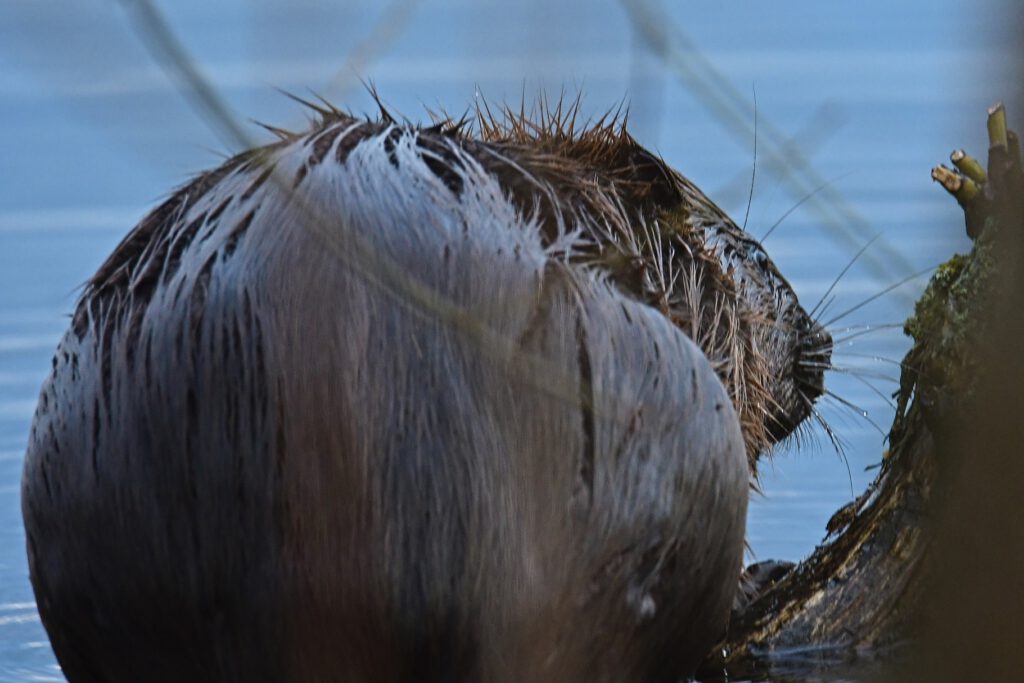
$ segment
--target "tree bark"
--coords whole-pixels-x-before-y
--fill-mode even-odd
[[[989,112],[990,151],[987,177],[959,153],[952,158],[959,170],[938,169],[932,174],[964,207],[968,233],[976,240],[970,254],[954,257],[938,269],[904,327],[915,343],[903,362],[897,412],[879,474],[863,494],[831,517],[825,542],[797,566],[735,610],[726,639],[704,664],[701,680],[786,674],[799,676],[853,662],[890,660],[885,672],[930,673],[930,680],[950,680],[934,662],[943,661],[940,649],[953,647],[964,628],[951,622],[950,608],[960,607],[965,619],[981,628],[985,613],[999,607],[999,594],[1020,585],[1020,566],[972,603],[954,597],[972,585],[991,585],[993,576],[1003,576],[991,548],[1020,546],[1020,523],[1005,525],[1012,509],[997,502],[1024,488],[1009,472],[1020,471],[1022,378],[1020,308],[1024,187],[1017,136],[1005,129],[1005,114],[999,106]],[[978,435],[978,426],[989,424],[994,414],[1014,431],[997,442],[986,437],[999,431],[997,425]],[[986,642],[1005,643],[1018,628],[989,636]],[[1020,604],[1019,591],[1008,599]]]

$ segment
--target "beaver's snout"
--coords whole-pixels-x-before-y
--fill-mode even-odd
[[[810,416],[814,401],[825,393],[824,374],[831,364],[832,339],[828,331],[807,316],[797,323],[795,336],[791,340],[791,373],[789,381],[782,381],[778,386],[776,412],[768,422],[768,432],[773,443],[777,443],[790,435],[803,420]]]
[[[831,365],[832,338],[828,331],[817,322],[811,321],[808,329],[800,334],[798,340],[794,371],[795,382],[800,395],[809,402],[813,402],[824,393],[824,373]]]

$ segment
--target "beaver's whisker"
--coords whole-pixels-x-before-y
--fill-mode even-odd
[[[862,381],[866,379],[874,380],[888,383],[894,385],[899,386],[900,382],[898,378],[881,373],[868,371],[854,368],[843,368],[833,368],[836,372],[856,378]]]
[[[819,347],[808,349],[802,353],[803,357],[809,359],[816,359],[823,358],[827,361],[832,357],[832,346],[830,342]]]
[[[842,278],[866,250],[880,238],[881,234],[877,233],[872,237],[859,249],[838,274],[826,291],[812,309],[808,313],[809,317],[814,318],[818,308],[826,298],[831,293]],[[823,308],[822,313],[825,313]]]
[[[878,292],[827,321],[819,324],[826,328],[830,325],[848,315],[895,289],[923,275],[928,274],[936,270],[940,264],[937,264],[916,272],[907,277],[902,279]]]
[[[893,322],[889,323],[867,323],[852,325],[841,327],[829,328],[829,332],[834,336],[838,334],[865,329],[902,327],[904,323],[902,322]]]
[[[755,184],[757,163],[757,143],[758,125],[757,116],[758,112],[756,94],[756,87],[752,86],[753,94],[753,120],[754,124],[753,137],[753,162],[748,201],[742,227],[745,231],[749,216]]]
[[[803,353],[804,358],[813,362],[820,362],[814,358],[824,358],[824,362],[828,362],[831,355],[831,347],[823,347],[809,350]]]
[[[812,421],[803,421],[798,427],[795,433],[798,447],[803,448],[807,444],[815,444],[820,442],[819,435],[812,425]]]
[[[832,355],[836,356],[861,358],[873,361],[878,361],[909,368],[914,369],[912,366],[906,365],[904,361],[897,360],[876,354],[852,352],[853,351],[841,351]]]
[[[837,453],[842,453],[844,446],[840,438],[824,418],[811,399],[801,394],[800,398],[814,419],[823,429],[831,442]]]
[[[825,390],[825,395],[831,398],[857,415],[873,426],[883,438],[887,436],[886,432],[870,417],[868,411],[833,392],[829,390]]]
[[[889,330],[880,330],[875,329],[871,330],[866,330],[862,332],[849,335],[844,337],[833,340],[833,347],[836,351],[840,351],[843,346],[853,347],[857,344],[856,340],[862,337],[865,337],[877,332],[883,332]],[[879,341],[879,337],[876,337],[872,340],[866,340],[864,343],[868,341]]]
[[[832,362],[831,355],[826,351],[819,351],[821,352],[805,353],[797,362],[797,366],[816,370],[827,371],[832,369]]]
[[[867,358],[878,361],[886,362],[894,365],[898,365],[901,369],[911,371],[917,376],[931,381],[930,375],[921,367],[917,365],[908,363],[905,361],[899,361],[871,354],[857,354],[853,352],[842,352],[835,355],[838,356],[853,356]]]
[[[819,435],[813,426],[811,420],[801,422],[790,437],[795,443],[797,449],[803,449],[817,445],[820,441]],[[806,398],[801,395],[801,399]]]
[[[894,411],[898,408],[890,396],[886,395],[861,375],[853,372],[847,372],[847,374],[867,387],[878,396],[884,400]],[[889,379],[887,378],[878,378],[881,379]]]
[[[850,343],[854,339],[876,332],[889,330],[895,328],[902,328],[903,324],[889,324],[876,326],[839,338],[833,339],[833,348],[839,349],[838,348],[840,344]]]
[[[780,216],[758,241],[762,243],[774,232],[777,227],[798,208],[806,202],[814,197],[820,192],[839,180],[844,178],[852,173],[852,171],[848,171],[822,183],[808,193]]]
[[[843,462],[846,468],[852,496],[853,493],[852,472],[845,451],[845,446],[840,438],[810,400],[802,396],[815,421],[819,424],[831,442],[837,454]]]
[[[822,307],[818,315],[823,316],[825,312],[831,305],[835,301],[836,297],[834,294],[833,296],[829,297]]]
[[[863,377],[890,382],[895,384],[899,384],[899,380],[895,377],[872,371],[860,368],[848,367],[837,365],[831,365],[828,369],[844,374],[854,376]]]

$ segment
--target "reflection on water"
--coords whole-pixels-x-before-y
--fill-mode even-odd
[[[0,421],[0,680],[60,680],[28,584],[18,498],[21,461],[35,399],[79,287],[145,209],[198,169],[217,163],[220,144],[143,50],[114,3],[71,6],[14,1],[0,25],[0,56],[18,67],[0,72],[0,178]],[[848,4],[848,8],[809,0],[745,8],[739,16],[707,0],[689,3],[675,18],[736,88],[748,93],[756,84],[758,116],[794,138],[815,166],[915,269],[936,264],[966,244],[956,213],[928,181],[928,169],[955,145],[984,148],[977,115],[1004,87],[993,81],[956,82],[953,76],[994,62],[983,41],[963,31],[983,10],[950,0]],[[480,91],[493,101],[518,100],[524,91],[584,88],[584,110],[598,112],[630,98],[633,134],[704,188],[735,217],[746,212],[753,144],[740,146],[632,37],[620,7],[607,2],[535,3],[489,7],[461,1],[418,6],[385,46],[367,52],[361,75],[372,77],[390,107],[418,120],[424,107],[462,113]],[[309,0],[295,5],[267,0],[210,4],[188,0],[165,8],[206,71],[237,112],[275,123],[303,125],[294,104],[273,91],[273,85],[301,92],[312,87],[357,110],[375,110],[363,90],[338,88],[338,72],[348,48],[372,31],[379,9]],[[864,487],[881,455],[882,437],[869,421],[827,400],[820,409],[845,444],[841,455],[813,427],[801,436],[801,447],[778,453],[750,510],[750,543],[757,558],[800,558],[822,538],[828,515]],[[829,385],[884,430],[892,417],[888,399],[905,343],[890,325],[906,316],[905,298],[885,297],[836,324],[834,335],[852,337],[836,350],[836,362],[862,375],[831,373]],[[808,214],[797,208],[765,243],[769,252],[809,306],[822,296],[850,256],[824,237]],[[764,168],[757,176],[748,226],[759,236],[798,201]],[[856,267],[839,283],[825,320],[885,286]],[[832,668],[821,680],[840,680]]]
[[[728,672],[702,671],[699,676],[700,683],[751,683],[765,681],[777,683],[854,683],[880,680],[885,672],[884,663],[875,659],[860,659],[853,661],[855,657],[844,648],[833,649],[818,647],[803,649],[792,649],[761,654],[762,659],[741,670],[734,668]]]

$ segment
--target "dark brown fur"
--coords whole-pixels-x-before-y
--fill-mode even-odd
[[[325,110],[314,130],[237,158],[180,190],[128,236],[88,284],[42,395],[26,460],[23,499],[31,571],[40,611],[60,662],[70,680],[675,681],[691,670],[722,629],[740,570],[749,462],[803,417],[812,391],[792,397],[774,379],[800,349],[800,307],[769,261],[755,273],[741,274],[729,264],[760,250],[688,182],[639,146],[613,121],[576,134],[566,115],[482,121],[479,138],[452,123],[420,131]],[[760,300],[770,286],[785,286],[784,296]]]

